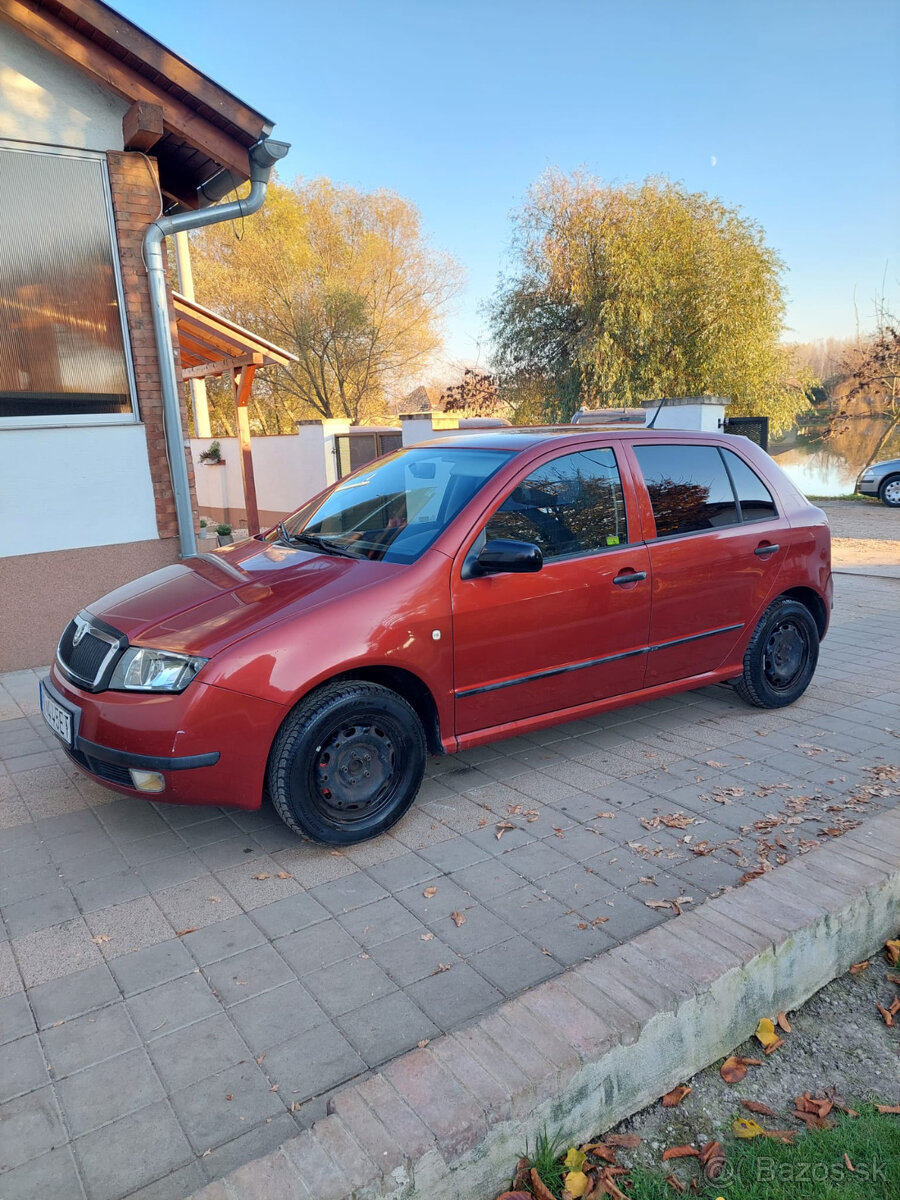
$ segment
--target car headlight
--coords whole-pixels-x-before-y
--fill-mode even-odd
[[[208,659],[174,652],[147,648],[132,647],[125,651],[114,670],[109,686],[112,690],[127,690],[177,693],[184,690]]]

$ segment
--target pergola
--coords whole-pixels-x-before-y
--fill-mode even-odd
[[[185,380],[231,375],[240,449],[243,486],[249,534],[257,534],[260,528],[251,450],[248,410],[248,403],[255,373],[261,367],[284,365],[298,361],[297,356],[277,346],[178,293],[172,292],[183,376]]]

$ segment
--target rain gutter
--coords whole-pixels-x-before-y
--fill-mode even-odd
[[[149,226],[143,241],[144,260],[147,268],[152,318],[157,351],[163,406],[166,447],[175,502],[181,557],[195,556],[197,550],[182,422],[178,380],[176,374],[163,251],[164,237],[256,213],[264,203],[273,166],[290,148],[288,143],[265,138],[249,149],[251,187],[247,196],[224,204],[162,216]],[[197,193],[202,203],[207,202],[215,193],[216,177]],[[236,183],[231,176],[225,181],[233,187]]]

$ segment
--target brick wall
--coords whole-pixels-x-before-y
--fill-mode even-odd
[[[159,533],[161,538],[175,538],[178,534],[174,497],[167,459],[157,352],[153,331],[147,275],[142,256],[142,243],[148,225],[159,216],[160,200],[155,162],[136,152],[108,152],[107,159],[123,284],[127,322],[135,371],[140,418],[145,426]],[[190,455],[186,450],[193,512],[197,512],[193,467]],[[170,315],[177,373],[181,379],[174,314],[170,301]],[[181,389],[182,428],[187,432],[184,389]]]

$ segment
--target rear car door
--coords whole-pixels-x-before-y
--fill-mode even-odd
[[[511,486],[477,535],[463,546],[451,574],[454,639],[454,678],[457,734],[471,733],[640,689],[643,680],[650,615],[649,554],[641,539],[640,523],[611,446],[557,454],[526,471]],[[472,575],[471,563],[486,540],[508,538],[538,544],[544,557],[543,569],[534,574]]]
[[[652,612],[645,686],[649,687],[713,671],[723,665],[776,591],[790,530],[778,512],[775,500],[763,481],[738,454],[722,445],[667,441],[661,439],[634,443],[633,453],[646,490],[655,528],[647,532],[652,575]]]

